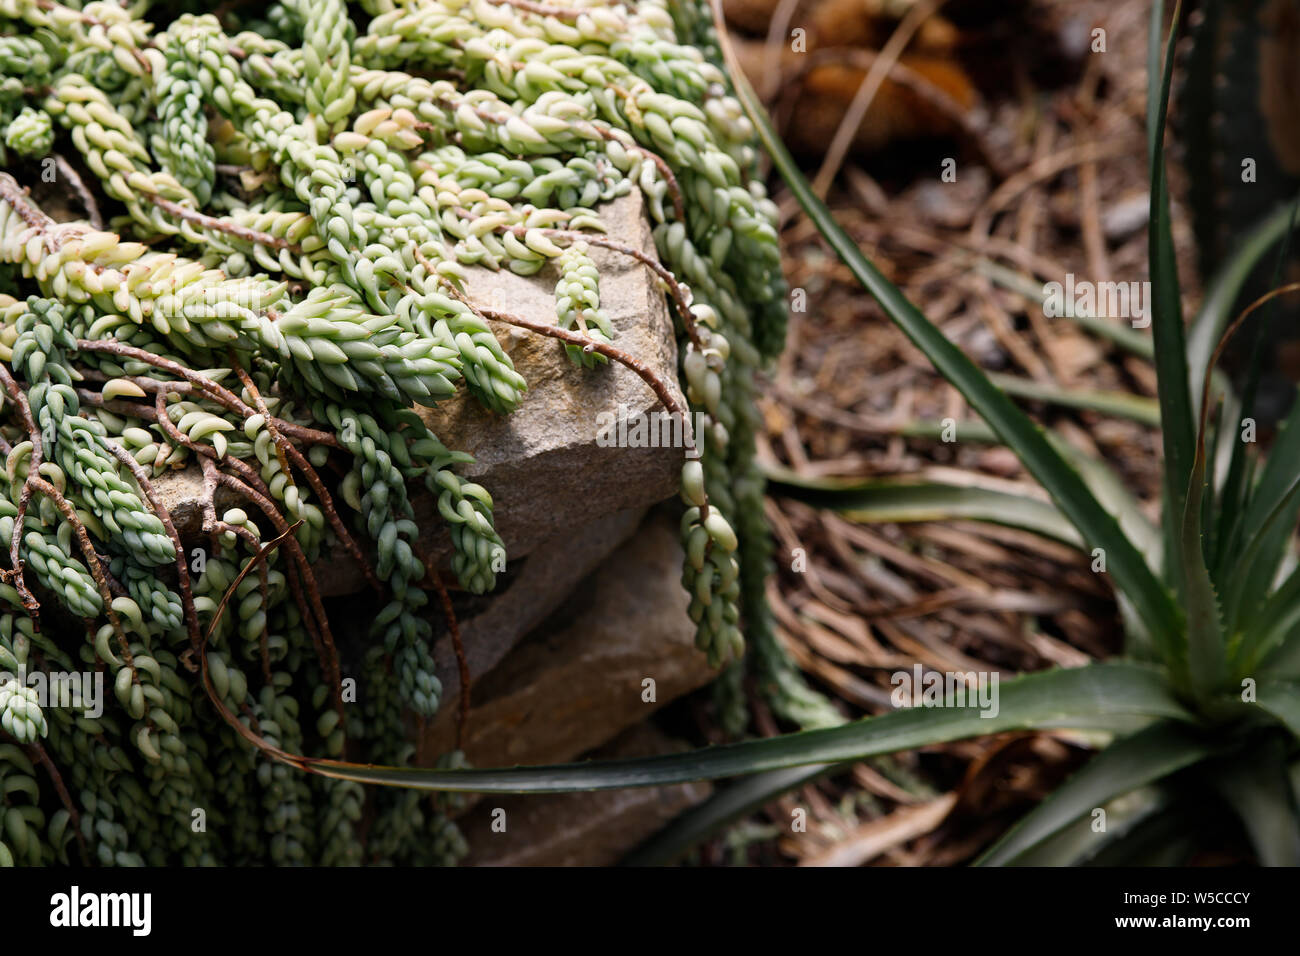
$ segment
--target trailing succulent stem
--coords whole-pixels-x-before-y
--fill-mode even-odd
[[[488,490],[459,473],[470,456],[447,448],[416,412],[466,389],[491,412],[510,414],[528,388],[496,337],[511,323],[559,339],[581,374],[608,375],[610,363],[631,367],[675,414],[705,423],[683,473],[684,579],[700,647],[715,665],[739,658],[752,631],[765,694],[794,701],[804,694],[773,636],[762,596],[768,561],[760,474],[753,458],[753,373],[782,345],[785,305],[772,204],[754,178],[753,131],[718,66],[694,47],[702,10],[656,0],[611,5],[585,0],[572,9],[478,0],[367,3],[360,28],[343,0],[243,6],[215,15],[169,14],[164,5],[0,0],[0,162],[51,170],[86,218],[59,222],[42,209],[52,191],[0,171],[0,538],[9,557],[0,575],[0,663],[7,672],[87,671],[111,686],[111,700],[98,717],[44,704],[19,680],[0,686],[0,863],[51,863],[83,855],[102,864],[452,862],[466,851],[444,802],[299,772],[344,757],[402,767],[417,757],[407,731],[436,715],[442,691],[432,656],[435,621],[453,606],[421,546],[411,494],[429,492],[450,535],[455,583],[475,595],[492,591],[507,561]],[[618,338],[602,304],[592,245],[629,255],[654,272],[675,306],[688,408]],[[554,322],[538,323],[485,309],[464,294],[467,266],[553,276]],[[364,636],[336,635],[313,568],[329,553],[354,564],[383,598]],[[660,259],[604,236],[597,205],[638,188],[645,201]],[[157,482],[184,468],[202,485],[201,528],[182,537]],[[777,710],[803,721],[797,703]]]

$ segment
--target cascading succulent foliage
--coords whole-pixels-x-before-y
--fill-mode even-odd
[[[1152,3],[1149,54],[1150,263],[1153,289],[1150,338],[1096,317],[1075,319],[1156,365],[1165,482],[1164,519],[1157,529],[1103,461],[1090,460],[1038,426],[866,259],[799,170],[731,56],[727,56],[739,99],[792,193],[854,276],[984,421],[965,426],[968,439],[1005,443],[1051,496],[1052,502],[964,486],[783,482],[777,493],[801,495],[816,504],[850,508],[858,520],[933,520],[944,515],[1018,526],[1088,550],[1115,587],[1128,643],[1119,659],[1021,676],[999,686],[997,707],[987,712],[963,689],[949,689],[941,706],[908,707],[838,726],[666,755],[541,767],[473,768],[368,767],[319,761],[312,768],[338,780],[394,784],[436,792],[555,792],[652,786],[746,776],[680,816],[626,859],[639,865],[672,861],[709,834],[781,794],[862,760],[954,740],[1032,729],[1085,729],[1110,742],[979,858],[985,864],[1178,863],[1202,846],[1245,836],[1262,864],[1295,866],[1300,859],[1300,576],[1294,538],[1300,483],[1300,403],[1264,458],[1241,431],[1254,407],[1252,382],[1238,395],[1215,367],[1223,346],[1253,311],[1300,284],[1286,285],[1248,305],[1240,300],[1244,281],[1272,247],[1281,244],[1281,264],[1300,213],[1300,202],[1267,215],[1211,282],[1194,320],[1184,329],[1165,171],[1164,132],[1180,8],[1175,4],[1169,41],[1163,45],[1164,3]],[[780,689],[786,715],[807,725],[825,719],[824,706],[773,653],[763,651],[771,629],[760,614],[746,622],[760,684]],[[683,490],[689,504],[708,477],[707,461],[684,472]],[[711,42],[697,8],[683,27],[705,49]],[[751,493],[747,478],[736,478],[725,500],[733,505]],[[696,363],[693,387],[704,396],[713,388]],[[738,672],[731,669],[719,684],[735,700]],[[721,0],[712,0],[713,18],[721,22]],[[741,577],[741,601],[755,579]],[[1134,406],[1107,401],[1110,412]],[[991,276],[1008,271],[988,262]]]
[[[197,3],[0,0],[0,133],[13,176],[0,172],[0,451],[0,548],[10,552],[0,583],[0,668],[14,674],[95,672],[113,690],[101,715],[47,706],[16,679],[0,688],[0,863],[425,863],[454,861],[465,849],[442,803],[411,790],[366,792],[355,782],[306,774],[259,754],[246,735],[285,752],[399,765],[413,759],[404,721],[434,715],[441,692],[432,661],[431,573],[407,489],[427,487],[452,533],[454,574],[469,592],[491,591],[506,559],[487,491],[456,473],[469,456],[447,449],[414,411],[466,388],[489,410],[510,413],[527,389],[492,330],[504,317],[477,309],[463,294],[465,265],[555,275],[555,322],[582,374],[604,374],[599,359],[618,356],[587,241],[600,242],[599,202],[640,189],[679,319],[684,388],[706,424],[684,478],[685,577],[700,645],[717,664],[742,653],[742,626],[755,636],[758,673],[782,714],[808,723],[827,722],[777,646],[761,596],[769,559],[754,446],[753,370],[781,347],[785,309],[772,207],[753,172],[753,130],[716,64],[708,14],[692,0],[567,0],[562,8],[516,0],[294,0],[208,16]],[[323,553],[351,554],[388,598],[359,651],[336,645],[310,569]],[[179,535],[153,481],[180,467],[201,474],[206,495],[199,549]],[[72,202],[88,204],[86,221],[55,222],[19,183],[50,172]],[[74,153],[93,180],[83,185],[64,158]]]

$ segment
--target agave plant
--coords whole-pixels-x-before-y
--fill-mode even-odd
[[[1155,528],[1103,463],[1084,460],[1035,423],[871,265],[815,195],[779,139],[741,72],[729,62],[733,82],[777,169],[835,251],[887,314],[960,392],[985,425],[967,435],[1008,446],[1051,497],[1051,503],[978,489],[879,484],[810,486],[786,476],[775,490],[853,511],[859,519],[898,521],[948,515],[1020,526],[1103,556],[1127,634],[1123,657],[1082,667],[1034,673],[1002,684],[996,714],[949,698],[945,706],[902,709],[842,726],[660,757],[551,767],[465,770],[401,770],[312,761],[308,770],[361,781],[438,790],[544,792],[649,786],[703,779],[746,777],[671,824],[629,860],[641,864],[669,861],[710,832],[789,789],[868,757],[1005,731],[1068,728],[1099,732],[1108,742],[1094,757],[983,854],[983,864],[1073,864],[1091,861],[1172,860],[1207,823],[1189,810],[1235,813],[1264,865],[1300,864],[1300,758],[1300,561],[1293,534],[1300,503],[1300,401],[1265,459],[1237,431],[1253,403],[1254,375],[1237,394],[1214,367],[1223,344],[1261,300],[1230,322],[1245,279],[1270,250],[1287,242],[1295,212],[1286,208],[1265,219],[1211,285],[1193,322],[1185,326],[1171,230],[1163,144],[1178,16],[1162,45],[1164,9],[1158,1],[1152,11],[1149,64],[1150,264],[1153,295],[1151,338],[1092,323],[1120,345],[1152,359],[1158,378],[1158,416],[1164,451],[1162,521]],[[1108,811],[1104,833],[1089,825],[1097,808]]]

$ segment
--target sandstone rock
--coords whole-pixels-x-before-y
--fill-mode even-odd
[[[185,536],[198,533],[202,523],[202,502],[204,487],[203,477],[199,466],[191,466],[160,476],[152,481],[152,485],[164,507],[168,510],[179,533]],[[219,487],[214,498],[215,506],[221,510],[239,506],[234,493],[224,487]]]
[[[564,762],[611,739],[622,730],[641,721],[660,706],[710,681],[716,674],[694,645],[694,629],[686,613],[688,598],[679,581],[682,555],[674,523],[665,515],[655,515],[578,587],[570,599],[538,630],[526,638],[473,688],[464,749],[471,762],[483,767]],[[434,755],[454,748],[457,708],[446,702],[424,738],[422,752]],[[643,700],[645,679],[653,679],[655,701]]]
[[[713,788],[706,781],[665,787],[550,795],[497,797],[483,800],[460,822],[472,851],[465,864],[477,866],[608,866],[617,863],[626,853],[685,810],[707,798]],[[649,724],[641,724],[619,737],[613,744],[590,756],[601,759],[657,755],[682,748]],[[492,830],[493,811],[499,808],[505,811],[505,832]]]
[[[662,410],[652,392],[635,373],[615,362],[592,370],[573,367],[559,341],[499,325],[497,336],[530,387],[520,408],[505,417],[483,410],[464,389],[435,409],[420,409],[421,414],[448,447],[475,454],[476,462],[461,469],[493,494],[496,525],[513,560],[530,554],[545,542],[605,515],[652,504],[675,493],[684,452],[679,448],[604,448],[597,445],[601,413],[647,414]],[[677,355],[672,320],[656,278],[644,266],[628,257],[594,247],[591,253],[601,272],[601,302],[615,329],[614,343],[652,368],[684,404],[677,381]],[[530,278],[471,267],[467,287],[470,298],[482,305],[553,324],[556,270],[549,266]],[[195,465],[156,480],[182,536],[199,532],[202,477]],[[611,238],[654,256],[655,250],[638,191],[599,208]],[[412,496],[420,526],[430,531],[429,548],[445,560],[451,547],[432,497],[421,489]],[[350,593],[364,586],[360,572],[347,557],[342,556],[319,570],[324,594]]]
[[[461,470],[488,488],[493,495],[498,528],[512,555],[528,554],[539,542],[600,515],[657,502],[675,493],[684,456],[683,449],[601,447],[596,444],[600,413],[649,414],[662,409],[653,393],[634,372],[614,362],[591,371],[572,366],[560,342],[519,329],[503,329],[497,336],[530,387],[521,407],[505,417],[489,413],[464,391],[435,409],[421,409],[421,416],[449,446],[474,454],[476,463]],[[600,270],[600,296],[615,330],[614,345],[648,364],[669,386],[673,395],[685,404],[677,383],[677,353],[672,321],[656,278],[641,263],[604,249],[592,248],[591,255]],[[555,269],[548,268],[532,278],[473,269],[466,288],[472,300],[502,311],[553,324]],[[654,245],[638,192],[603,206],[599,212],[613,239],[654,256]],[[434,516],[431,501],[420,516]]]
[[[523,559],[515,576],[494,594],[484,610],[459,624],[472,681],[491,671],[519,640],[549,616],[585,577],[637,530],[645,513],[643,509],[628,509],[597,519],[572,532],[567,531],[548,540]],[[438,675],[443,687],[443,710],[454,712],[459,698],[460,676],[450,636],[443,637],[435,643],[434,654]]]

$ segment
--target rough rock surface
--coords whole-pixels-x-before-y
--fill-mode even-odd
[[[436,408],[420,410],[427,423],[449,446],[474,454],[476,463],[461,470],[487,487],[493,495],[498,528],[512,555],[523,555],[551,536],[607,513],[654,503],[675,493],[685,450],[678,448],[622,448],[597,446],[600,412],[616,415],[622,405],[630,416],[663,411],[651,389],[634,372],[614,362],[592,370],[578,369],[565,357],[563,343],[520,329],[505,329],[497,336],[530,387],[520,408],[505,417],[489,413],[464,391]],[[593,247],[590,254],[600,271],[600,296],[615,330],[614,345],[648,364],[669,386],[673,395],[685,404],[677,383],[677,354],[672,321],[659,283],[646,267],[626,256]],[[472,301],[498,310],[553,324],[556,271],[550,266],[531,278],[471,269],[467,290]],[[641,209],[641,195],[635,192],[600,208],[610,238],[654,256],[653,239]],[[433,515],[431,501],[423,513],[417,500],[419,516]]]
[[[607,866],[615,864],[630,850],[668,823],[673,817],[708,797],[712,788],[707,782],[662,787],[566,794],[485,798],[460,822],[472,851],[465,864],[476,866]],[[681,747],[648,724],[642,724],[625,733],[609,746],[590,756],[601,759],[659,755]],[[505,831],[493,830],[493,810],[504,810]]]
[[[645,719],[660,706],[710,681],[716,674],[694,645],[694,628],[686,614],[688,598],[680,583],[682,555],[674,523],[665,515],[653,515],[633,536],[608,558],[539,629],[527,637],[471,690],[471,707],[463,748],[471,762],[480,767],[564,762],[611,739],[621,731]],[[425,735],[422,752],[433,755],[454,748],[457,708],[448,701]],[[654,700],[647,700],[646,678],[654,680]]]
[[[601,517],[575,530],[556,535],[522,559],[517,575],[497,591],[482,612],[461,622],[460,626],[471,680],[477,680],[496,666],[521,638],[544,621],[573,590],[575,586],[636,531],[644,515],[644,509],[634,508]],[[454,713],[459,700],[460,678],[452,642],[448,635],[436,641],[434,651],[437,673],[443,687],[442,710]]]
[[[663,410],[651,390],[633,371],[615,363],[588,370],[570,364],[559,341],[498,324],[498,339],[530,386],[521,406],[507,417],[486,411],[464,391],[434,409],[421,409],[422,415],[448,447],[475,454],[476,462],[461,469],[493,494],[496,524],[512,559],[526,556],[548,540],[609,514],[658,502],[676,491],[684,449],[599,447],[600,413],[649,414]],[[614,344],[644,362],[662,378],[683,404],[676,374],[677,355],[672,320],[656,277],[643,264],[608,250],[593,248],[590,253],[601,271],[600,295],[615,330]],[[467,292],[477,304],[553,324],[556,269],[549,265],[532,278],[470,267]],[[196,465],[159,479],[156,484],[171,507],[180,534],[191,535],[199,530],[202,478]],[[612,239],[653,255],[654,246],[637,191],[598,209]],[[421,488],[413,497],[420,526],[429,530],[431,550],[446,559],[450,545],[432,498]],[[350,560],[342,556],[321,574],[324,593],[341,594],[362,588],[364,580]]]

